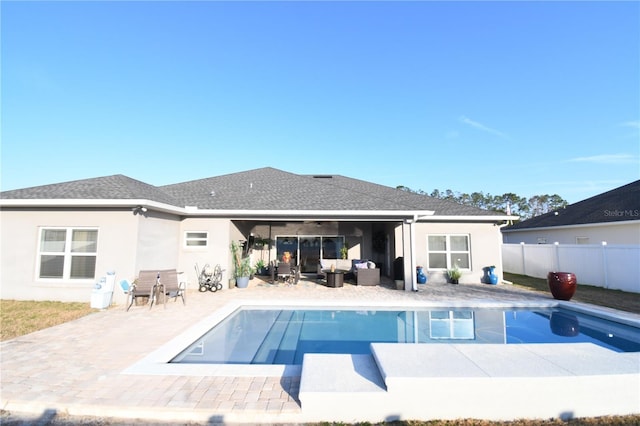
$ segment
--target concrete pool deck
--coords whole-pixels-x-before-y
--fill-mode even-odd
[[[300,376],[259,374],[185,375],[127,374],[126,370],[201,321],[232,302],[270,301],[274,304],[301,305],[310,304],[375,306],[381,303],[404,305],[418,302],[440,304],[444,306],[474,306],[493,304],[523,305],[553,303],[552,296],[505,285],[467,284],[455,285],[430,283],[418,286],[419,292],[396,291],[389,280],[377,287],[360,287],[348,284],[341,288],[329,288],[312,281],[301,281],[297,286],[271,285],[255,278],[246,289],[235,289],[212,293],[189,292],[186,306],[172,301],[165,306],[135,306],[127,313],[121,305],[64,324],[4,342],[0,345],[1,357],[1,405],[4,410],[38,416],[50,411],[76,416],[94,416],[166,422],[249,423],[303,423],[317,420],[318,413],[306,413],[300,404]],[[640,316],[604,309],[635,321],[640,320]],[[333,420],[328,410],[326,420]]]

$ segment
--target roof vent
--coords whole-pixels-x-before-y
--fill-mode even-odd
[[[210,193],[210,196],[213,196],[211,197],[215,196],[215,191],[212,190]]]
[[[329,179],[333,177],[333,175],[313,175],[313,178],[322,179]]]

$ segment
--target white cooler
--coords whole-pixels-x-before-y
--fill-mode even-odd
[[[101,277],[99,281],[94,286],[91,296],[91,308],[102,309],[108,308],[111,304],[114,289],[115,279],[115,272],[107,272],[106,277]]]

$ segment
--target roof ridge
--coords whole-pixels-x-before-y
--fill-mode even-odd
[[[328,178],[322,183],[329,185],[339,187],[342,189],[353,191],[356,191],[360,194],[366,195],[375,198],[386,201],[392,201],[400,204],[408,208],[413,208],[413,206],[408,205],[403,202],[398,202],[398,200],[389,200],[389,198],[378,195],[374,193],[369,192],[362,190],[357,190],[352,187],[348,187],[344,185],[340,185],[340,181],[329,180],[337,177],[346,180],[350,180],[356,182],[360,182],[367,185],[372,186],[383,188],[386,190],[397,190],[397,188],[390,187],[388,186],[366,181],[360,179],[348,177],[341,175],[330,174],[330,175],[315,174],[311,175],[302,175],[311,179],[321,179],[325,180],[325,176],[329,176],[332,178]]]
[[[266,167],[243,171],[227,173],[220,175],[201,178],[170,184],[160,186],[157,188],[167,188],[176,186],[180,185],[191,184],[198,182],[202,182],[210,180],[217,180],[222,178],[226,178],[230,177],[234,175],[241,175],[255,172],[263,170],[271,170],[280,172],[285,173],[292,174],[292,173],[284,171],[271,167],[266,166]]]

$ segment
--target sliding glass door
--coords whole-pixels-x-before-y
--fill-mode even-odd
[[[306,237],[300,237],[300,271],[303,273],[317,273],[317,266],[320,262],[320,254],[321,238],[318,236],[308,236]]]
[[[328,236],[312,235],[310,236],[280,236],[276,237],[276,251],[277,259],[281,260],[285,252],[289,252],[295,264],[299,266],[301,273],[316,273],[318,265],[321,259],[337,259],[341,258],[341,250],[344,246],[345,239],[344,236]]]

